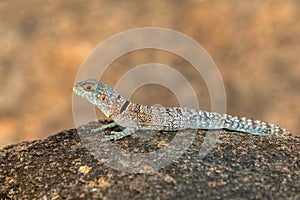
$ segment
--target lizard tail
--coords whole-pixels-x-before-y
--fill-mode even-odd
[[[281,135],[285,136],[287,135],[291,135],[291,133],[285,129],[279,126],[265,122],[263,122],[258,120],[248,119],[244,117],[232,116],[224,114],[223,116],[222,114],[223,122],[223,126],[225,129],[250,133],[256,135],[261,135],[265,136],[272,135]]]

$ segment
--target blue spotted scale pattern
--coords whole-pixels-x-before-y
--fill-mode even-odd
[[[112,131],[112,135],[106,135],[102,141],[117,140],[130,135],[139,130],[153,130],[176,131],[188,129],[225,129],[253,134],[262,136],[275,135],[282,136],[291,135],[290,132],[276,125],[264,122],[258,120],[248,119],[244,117],[233,116],[229,115],[186,108],[176,107],[159,107],[142,105],[131,102],[107,85],[94,79],[89,79],[76,84],[73,88],[74,93],[82,97],[99,108],[106,116],[114,121],[113,123],[100,127],[92,131],[99,132],[118,125],[126,128],[123,131],[119,132]]]

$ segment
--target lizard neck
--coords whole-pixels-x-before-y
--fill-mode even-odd
[[[131,102],[124,97],[120,95],[118,95],[115,99],[114,103],[113,104],[109,106],[106,116],[111,119],[113,119],[117,116],[121,115],[127,109]]]

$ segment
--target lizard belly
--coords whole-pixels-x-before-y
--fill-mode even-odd
[[[195,129],[199,128],[199,122],[200,118],[199,111],[193,109],[183,108],[174,107],[170,108],[156,107],[152,107],[151,112],[152,112],[150,118],[150,125],[152,129],[168,131],[172,131],[188,129]],[[149,127],[144,127],[147,128],[151,128]]]
[[[209,112],[198,110],[186,108],[172,107],[174,108],[159,108],[153,109],[153,113],[152,117],[150,121],[152,127],[161,130],[172,131],[190,129],[218,129],[223,128],[223,122],[222,115],[218,113]]]

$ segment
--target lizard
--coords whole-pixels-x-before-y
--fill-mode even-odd
[[[118,132],[112,131],[110,135],[105,135],[105,137],[102,141],[118,140],[130,135],[139,130],[150,130],[173,131],[178,131],[188,129],[224,129],[252,134],[262,136],[276,135],[277,136],[284,136],[291,135],[291,133],[285,129],[273,124],[257,120],[249,119],[245,117],[234,116],[212,112],[181,107],[164,107],[141,105],[130,101],[106,84],[93,79],[88,79],[78,83],[73,88],[73,92],[77,95],[85,99],[97,107],[103,112],[105,116],[114,121],[91,131],[95,132],[99,132],[112,127],[119,126],[124,127],[124,130]]]

